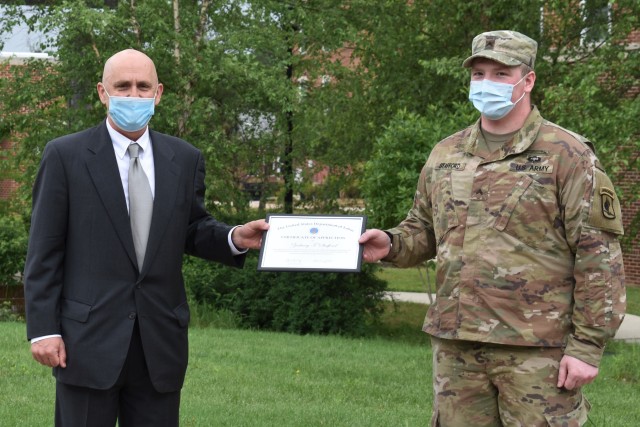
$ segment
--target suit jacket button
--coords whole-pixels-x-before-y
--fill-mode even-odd
[[[136,314],[135,312],[131,312],[128,316],[129,319],[134,320],[136,318]]]

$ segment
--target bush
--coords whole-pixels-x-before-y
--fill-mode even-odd
[[[10,301],[0,301],[0,322],[20,322],[25,321],[23,317],[12,305]]]
[[[470,125],[478,118],[470,103],[457,105],[454,112],[435,106],[429,106],[427,115],[423,116],[418,114],[400,110],[386,127],[384,133],[375,140],[373,153],[365,166],[362,189],[367,208],[367,213],[371,227],[382,228],[391,228],[405,218],[413,203],[413,198],[420,173],[432,149],[438,141],[455,132]]]
[[[27,248],[28,236],[25,225],[19,218],[9,215],[0,217],[0,284],[5,285],[21,285],[21,274],[24,269]]]
[[[189,257],[185,262],[184,270],[185,280],[192,300],[199,304],[209,304],[217,310],[228,310],[236,314],[243,327],[296,333],[362,335],[366,332],[368,325],[377,320],[382,311],[381,302],[386,283],[373,275],[375,266],[364,264],[361,274],[349,273],[288,272],[279,273],[257,271],[257,253],[251,252],[247,257],[244,269],[235,269]]]

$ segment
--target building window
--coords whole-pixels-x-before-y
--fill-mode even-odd
[[[607,0],[580,0],[580,7],[584,26],[581,32],[581,43],[584,45],[590,45],[599,44],[606,41],[611,32],[611,6]]]

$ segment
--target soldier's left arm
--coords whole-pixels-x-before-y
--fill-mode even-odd
[[[600,362],[607,340],[614,336],[624,317],[626,306],[626,296],[624,284],[624,273],[621,246],[618,239],[623,233],[620,203],[610,179],[600,165],[594,154],[588,149],[575,164],[561,189],[560,196],[567,241],[575,255],[574,272],[575,285],[572,318],[573,330],[568,339],[564,353],[597,367]]]

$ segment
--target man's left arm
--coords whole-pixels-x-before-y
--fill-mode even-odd
[[[561,202],[564,207],[564,220],[567,239],[575,255],[574,272],[575,286],[572,318],[573,330],[568,339],[560,374],[561,380],[564,372],[568,386],[575,382],[578,386],[588,383],[595,377],[607,340],[614,336],[623,319],[626,306],[622,252],[618,239],[623,233],[620,204],[610,179],[600,167],[598,161],[591,152],[586,152],[576,165],[561,194]],[[579,362],[595,367],[595,372]]]

